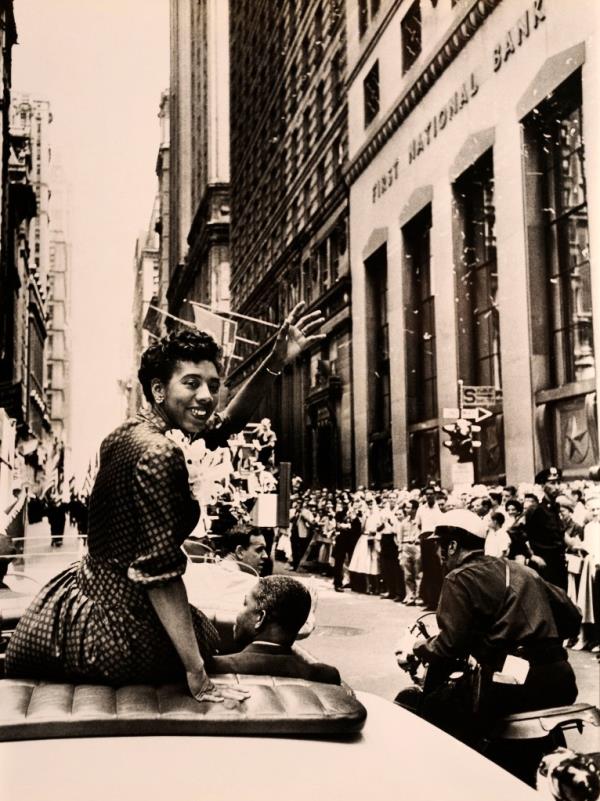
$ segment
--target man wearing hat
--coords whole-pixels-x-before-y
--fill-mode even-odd
[[[559,510],[556,500],[560,492],[557,482],[560,475],[556,468],[549,468],[542,474],[547,478],[543,485],[544,494],[539,504],[535,505],[527,510],[525,514],[525,529],[529,550],[529,559],[528,564],[533,567],[548,581],[566,590],[567,586],[567,569],[565,555],[566,545]],[[542,475],[538,473],[537,480]]]
[[[432,536],[438,541],[441,560],[446,571],[437,612],[440,634],[429,640],[418,640],[412,649],[420,659],[434,668],[438,685],[423,696],[421,712],[422,716],[467,743],[478,738],[497,716],[572,703],[577,695],[575,676],[562,646],[563,635],[555,620],[547,583],[533,570],[505,559],[484,555],[485,529],[480,518],[469,510],[452,510],[444,515]],[[470,656],[475,658],[479,666],[481,692],[476,700],[460,684],[448,685],[446,679],[455,669],[456,660],[465,660]],[[578,611],[561,589],[553,588],[554,603],[577,617]]]

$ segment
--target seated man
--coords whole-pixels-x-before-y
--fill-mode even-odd
[[[240,570],[261,575],[268,558],[266,542],[265,538],[258,528],[242,524],[238,524],[232,528],[224,535],[223,544],[226,554],[222,561],[226,563],[235,563]]]
[[[242,673],[297,678],[332,684],[342,684],[337,668],[322,663],[310,662],[292,648],[298,633],[308,618],[311,607],[311,597],[307,588],[299,581],[287,576],[270,576],[261,579],[246,597],[243,608],[238,615],[234,628],[234,637],[237,646],[243,649],[239,653],[213,657],[209,669],[211,673]]]
[[[415,654],[435,672],[422,699],[420,715],[467,743],[489,727],[498,716],[573,703],[578,695],[575,677],[562,644],[573,625],[577,631],[580,614],[561,589],[549,586],[535,571],[514,562],[484,555],[485,530],[480,518],[468,510],[453,510],[442,516],[435,529],[442,562],[446,570],[437,615],[440,634],[428,640],[418,640],[413,647]],[[446,680],[457,662],[470,656],[474,657],[479,665],[479,692],[474,696],[464,683],[447,684]]]

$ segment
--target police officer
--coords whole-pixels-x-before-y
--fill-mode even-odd
[[[563,638],[569,636],[562,628],[564,617],[575,626],[580,613],[561,589],[549,585],[532,569],[505,559],[484,555],[485,530],[479,517],[468,510],[453,510],[444,514],[433,535],[439,544],[440,556],[446,572],[437,612],[440,634],[427,641],[419,639],[413,647],[414,653],[437,671],[438,684],[423,696],[421,711],[422,716],[462,740],[473,744],[498,716],[573,703],[577,695],[575,676],[562,645]],[[477,682],[468,686],[464,682],[452,685],[445,681],[455,668],[456,660],[464,660],[473,656],[479,665]]]

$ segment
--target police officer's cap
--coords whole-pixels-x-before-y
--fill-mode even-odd
[[[444,513],[441,517],[434,533],[428,539],[434,538],[439,540],[438,529],[443,528],[453,528],[462,530],[480,539],[484,540],[486,535],[486,530],[485,525],[480,517],[473,512],[465,509],[455,509]]]

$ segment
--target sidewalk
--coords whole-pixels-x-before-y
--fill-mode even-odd
[[[51,547],[51,536],[48,521],[45,519],[38,523],[27,525],[25,536],[23,552],[18,559],[14,560],[12,569],[16,572],[21,572],[38,582],[42,584],[72,563],[81,559],[82,549],[76,528],[67,522],[62,546],[58,548]]]

